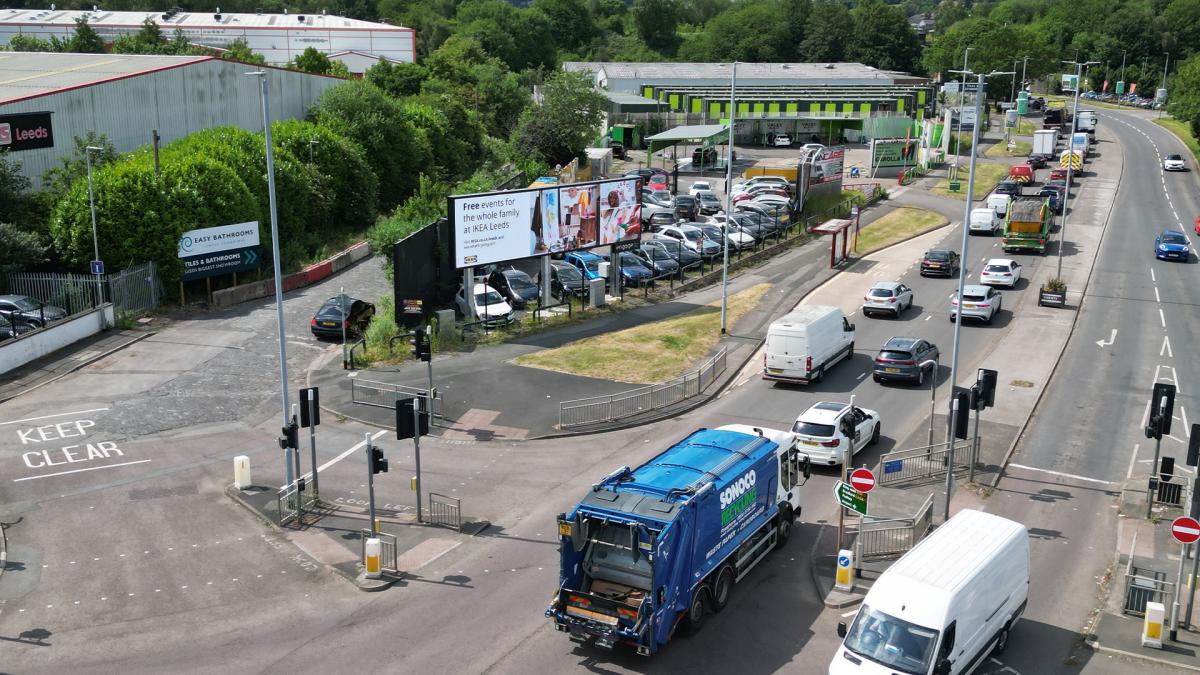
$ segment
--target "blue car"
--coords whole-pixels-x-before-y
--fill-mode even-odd
[[[588,283],[593,279],[599,279],[603,278],[600,273],[599,264],[605,260],[600,256],[590,252],[584,251],[566,253],[563,260],[578,269]],[[607,288],[607,279],[605,279],[606,283]]]
[[[622,282],[624,286],[641,286],[653,283],[654,272],[650,269],[636,256],[628,252],[619,253],[620,270],[622,278]]]
[[[1185,232],[1177,230],[1166,230],[1156,237],[1155,248],[1156,258],[1166,260],[1180,260],[1185,261],[1189,260],[1189,247],[1190,241]]]

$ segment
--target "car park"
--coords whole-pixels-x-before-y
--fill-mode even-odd
[[[310,330],[315,337],[340,337],[344,334],[360,336],[364,334],[372,318],[376,313],[376,307],[372,304],[343,294],[329,299],[320,307],[310,321]]]
[[[700,255],[683,245],[678,241],[672,238],[665,238],[661,239],[656,238],[642,242],[642,247],[659,247],[663,250],[685,270],[691,268],[700,264],[701,259]]]
[[[798,416],[792,427],[796,447],[802,455],[807,456],[813,465],[841,466],[848,449],[850,457],[866,446],[878,442],[881,432],[881,422],[879,414],[875,411],[839,402],[822,401],[813,405]],[[853,438],[848,437],[842,432],[843,419],[849,416],[852,421],[854,432]]]
[[[934,249],[926,252],[920,263],[920,272],[921,276],[937,275],[951,277],[955,275],[959,267],[959,253],[946,249]]]
[[[540,290],[529,275],[522,271],[514,268],[502,270],[498,269],[493,271],[487,278],[487,283],[498,292],[512,305],[516,308],[523,308],[529,303],[538,304]]]
[[[1155,255],[1157,259],[1168,260],[1179,260],[1188,261],[1190,257],[1190,241],[1186,233],[1181,230],[1165,230],[1156,237],[1155,246]]]
[[[552,296],[560,300],[572,295],[580,297],[585,296],[587,292],[583,277],[577,268],[570,264],[559,260],[550,260],[550,288]]]
[[[680,268],[678,262],[663,249],[659,247],[644,245],[630,252],[648,269],[652,271],[653,278],[662,278],[678,274]]]
[[[720,244],[707,239],[699,228],[689,223],[684,223],[665,227],[653,235],[654,240],[668,238],[681,243],[688,249],[704,258],[711,259],[721,252]]]
[[[1002,222],[996,215],[995,211],[985,207],[973,209],[970,214],[969,229],[969,234],[986,234],[992,237],[1002,230]]]
[[[1167,154],[1162,161],[1162,167],[1164,171],[1185,171],[1187,168],[1186,164],[1182,156],[1178,154]]]
[[[861,310],[864,316],[870,316],[877,313],[886,313],[898,318],[903,311],[912,306],[915,298],[914,292],[903,283],[886,281],[874,283],[864,296]]]
[[[488,326],[496,326],[509,324],[516,320],[515,314],[512,308],[496,290],[484,283],[475,283],[473,289],[475,307],[479,321]],[[465,317],[471,317],[471,312],[465,287],[460,285],[456,298],[456,305],[461,315]]]
[[[697,198],[699,205],[699,210],[702,215],[710,215],[715,214],[723,210],[723,205],[718,196],[711,190],[698,192]]]
[[[699,192],[712,190],[711,184],[707,181],[694,181],[689,188],[688,194],[693,197],[697,197]]]
[[[651,284],[655,276],[655,272],[636,256],[629,252],[623,252],[619,254],[620,270],[623,285],[631,287]]]
[[[0,300],[0,314],[7,318],[11,322],[19,325],[23,324],[34,328],[38,328],[55,321],[65,319],[69,313],[61,307],[46,304],[35,298],[23,295],[1,295]]]
[[[604,279],[607,287],[608,279],[601,274],[600,265],[604,260],[600,256],[588,251],[574,251],[568,253],[563,257],[564,261],[573,266],[582,274],[586,284],[594,279]]]
[[[1018,262],[1010,259],[999,258],[987,260],[980,274],[980,284],[991,286],[1005,286],[1010,288],[1014,287],[1021,277],[1022,267]]]
[[[675,198],[675,214],[677,218],[687,221],[696,220],[699,215],[699,203],[697,199],[690,195],[680,195]]]
[[[961,313],[964,318],[974,318],[990,323],[1001,310],[1002,300],[1001,294],[990,286],[971,284],[964,286]],[[960,309],[957,294],[953,294],[951,298],[951,311],[949,321],[956,321]]]
[[[940,352],[936,346],[925,339],[915,337],[895,336],[886,342],[875,358],[873,372],[873,379],[876,383],[892,380],[914,382],[919,386],[924,384],[926,376],[936,376],[936,370]],[[927,361],[935,361],[929,365]]]

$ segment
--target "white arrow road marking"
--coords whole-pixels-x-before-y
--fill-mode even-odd
[[[1162,345],[1160,349],[1160,357],[1164,355],[1164,354],[1168,357],[1173,358],[1173,355],[1169,340],[1169,336],[1164,335],[1164,339]]]
[[[1110,338],[1106,341],[1102,339],[1095,342],[1101,347],[1104,347],[1113,345],[1118,331],[1117,329],[1112,329],[1111,332]]]

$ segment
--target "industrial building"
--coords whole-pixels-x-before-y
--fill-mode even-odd
[[[22,34],[48,40],[52,37],[66,40],[74,33],[76,19],[82,17],[110,45],[117,36],[138,33],[147,19],[155,22],[169,39],[178,28],[189,43],[216,49],[225,49],[238,38],[245,40],[251,50],[263,56],[268,64],[285,65],[310,46],[346,64],[352,73],[359,74],[381,57],[393,62],[415,62],[415,31],[409,28],[322,14],[245,14],[222,13],[217,7],[214,12],[192,12],[175,9],[162,12],[109,11],[101,9],[90,11],[72,11],[54,10],[52,4],[49,9],[0,9],[0,45],[7,45],[13,36]]]
[[[0,148],[8,149],[37,188],[45,171],[59,165],[59,157],[75,156],[74,136],[83,137],[90,131],[105,134],[120,153],[150,144],[155,131],[163,145],[192,132],[229,124],[256,132],[262,131],[261,83],[258,77],[246,77],[247,72],[263,70],[269,83],[271,120],[303,118],[321,93],[343,81],[338,78],[271,67],[262,67],[205,56],[164,56],[15,52],[0,52]]]
[[[851,141],[880,137],[904,136],[907,125],[933,115],[934,93],[930,80],[905,73],[880,70],[860,63],[738,63],[736,87],[737,143],[763,142],[771,134],[787,134],[804,140],[816,135],[822,142],[836,142],[843,137]],[[564,62],[564,70],[589,74],[597,87],[610,98],[608,126],[627,122],[644,126],[644,136],[677,126],[718,124],[730,117],[731,64],[709,63],[648,63]],[[651,112],[656,105],[666,110]]]

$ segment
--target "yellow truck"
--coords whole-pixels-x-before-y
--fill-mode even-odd
[[[1044,254],[1052,220],[1052,215],[1046,197],[1018,197],[1009,205],[1002,242],[1002,246],[1005,252],[1020,250],[1033,250]]]

